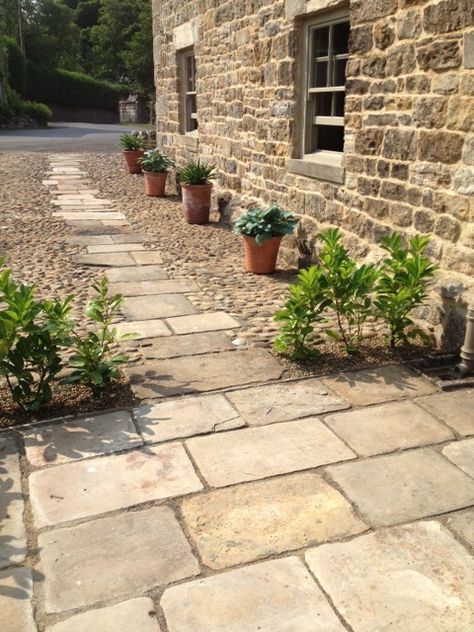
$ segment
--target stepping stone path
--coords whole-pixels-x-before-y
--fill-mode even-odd
[[[200,312],[192,300],[201,291],[194,281],[172,275],[166,266],[166,255],[150,248],[146,235],[135,233],[121,209],[90,187],[77,155],[50,156],[51,168],[44,183],[51,191],[53,212],[75,229],[70,241],[83,249],[74,259],[78,266],[93,266],[108,278],[111,289],[127,296],[118,330],[136,334],[134,362],[125,369],[139,402],[133,410],[119,410],[55,420],[0,433],[0,628],[2,632],[112,632],[125,627],[130,632],[374,632],[391,629],[395,632],[457,632],[474,630],[474,390],[441,393],[428,381],[406,369],[395,365],[316,378],[282,380],[283,368],[269,351],[239,344],[239,314]]]

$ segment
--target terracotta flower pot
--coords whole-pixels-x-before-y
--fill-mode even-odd
[[[134,174],[138,174],[142,172],[140,165],[139,166],[138,161],[144,154],[146,150],[124,150],[123,154],[126,164],[126,168],[129,173]]]
[[[212,184],[198,185],[193,185],[181,184],[182,193],[183,209],[183,214],[186,221],[191,224],[204,224],[209,222],[210,207]]]
[[[282,236],[274,237],[265,241],[261,246],[257,244],[256,240],[252,237],[244,235],[245,265],[247,271],[256,274],[269,274],[275,271],[277,258]]]
[[[149,196],[154,196],[159,197],[165,195],[165,190],[168,172],[150,172],[144,171],[145,193]]]

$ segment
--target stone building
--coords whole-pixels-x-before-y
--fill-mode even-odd
[[[157,94],[156,119],[159,146],[181,163],[196,155],[216,163],[221,174],[215,188],[215,204],[224,217],[255,204],[275,204],[303,215],[298,234],[287,242],[284,254],[289,262],[305,262],[315,255],[315,233],[329,225],[340,225],[355,253],[371,255],[380,234],[396,229],[408,235],[417,232],[432,234],[431,253],[442,269],[432,304],[423,314],[441,340],[445,331],[460,333],[463,309],[474,280],[474,0],[225,0],[154,0],[154,46]]]

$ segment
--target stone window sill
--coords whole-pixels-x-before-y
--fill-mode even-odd
[[[342,165],[342,155],[335,152],[318,152],[314,154],[307,154],[301,159],[290,159],[287,164],[287,170],[291,173],[311,178],[342,184],[344,181],[345,171]]]
[[[178,141],[181,145],[185,145],[194,148],[198,148],[199,142],[199,137],[197,132],[187,132],[189,133],[182,134],[178,136]]]

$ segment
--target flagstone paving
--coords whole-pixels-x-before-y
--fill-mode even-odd
[[[43,184],[49,188],[56,213],[70,226],[73,241],[83,249],[76,259],[78,266],[96,266],[115,290],[128,294],[118,328],[123,333],[137,333],[137,340],[127,343],[135,355],[126,370],[140,404],[133,409],[56,420],[0,433],[0,632],[114,632],[126,626],[127,632],[376,632],[471,632],[474,628],[474,412],[474,389],[441,393],[433,384],[404,367],[391,366],[314,378],[286,380],[281,364],[267,350],[241,344],[240,314],[199,310],[201,288],[167,265],[146,236],[136,232],[113,200],[102,199],[86,180],[79,156],[51,156],[51,170]]]

